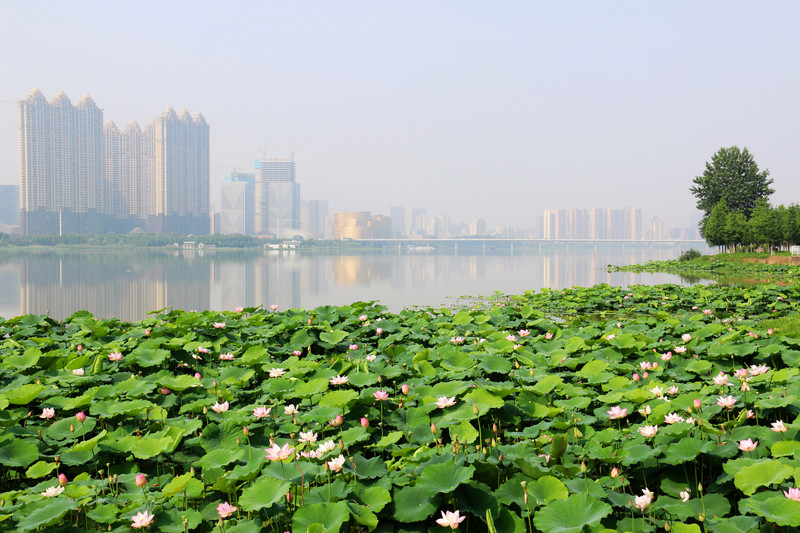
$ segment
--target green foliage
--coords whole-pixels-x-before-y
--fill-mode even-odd
[[[784,497],[797,478],[800,339],[767,329],[757,321],[797,317],[800,290],[795,286],[635,286],[624,288],[601,285],[493,298],[472,309],[419,309],[393,314],[373,304],[273,312],[250,308],[240,312],[161,311],[138,323],[98,320],[82,311],[60,322],[31,315],[0,321],[0,497],[0,530],[128,530],[134,513],[146,510],[156,515],[151,530],[217,532],[218,506],[226,501],[238,509],[223,520],[223,531],[293,531],[436,530],[441,513],[459,510],[471,531],[604,531],[634,527],[653,530],[672,520],[675,530],[696,531],[703,512],[710,531],[745,531],[775,524],[797,527],[799,503]],[[764,365],[765,372],[750,377],[746,394],[732,371]],[[655,496],[644,512],[627,503],[647,487]],[[738,442],[748,438],[760,441],[754,451],[740,452]],[[265,450],[276,446],[287,454],[282,460],[267,459]],[[737,403],[729,410],[717,404],[719,397],[731,393]],[[693,472],[702,472],[703,499],[699,499]],[[69,479],[62,494],[57,491],[59,472]],[[623,418],[610,419],[613,406],[627,411]],[[786,433],[771,431],[771,422],[783,421]],[[644,437],[641,428],[658,425],[655,436]],[[689,502],[679,501],[684,487],[692,487]],[[111,350],[124,354],[118,363],[107,360]],[[722,371],[730,380],[723,386],[713,380]],[[140,472],[148,477],[145,488],[135,484]],[[347,376],[347,383],[331,384],[333,376]],[[219,353],[233,353],[233,360],[219,360]],[[223,333],[212,326],[213,322],[226,322]],[[201,344],[211,353],[197,355]]]
[[[693,248],[688,250],[684,250],[679,256],[677,260],[680,262],[684,262],[688,261],[702,257],[702,253]]]
[[[694,178],[690,190],[697,199],[697,208],[705,213],[701,228],[705,229],[705,224],[713,209],[723,199],[730,210],[742,212],[749,217],[758,200],[766,200],[775,191],[770,187],[774,180],[769,178],[769,170],[761,171],[746,147],[742,149],[736,146],[720,148],[712,157],[711,161],[706,163],[706,167],[702,175]]]

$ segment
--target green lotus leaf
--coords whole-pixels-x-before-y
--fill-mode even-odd
[[[77,410],[82,407],[90,405],[95,396],[97,392],[96,388],[88,390],[82,395],[71,398],[66,399],[62,407],[63,410],[70,411]]]
[[[517,513],[510,510],[508,508],[502,507],[499,512],[499,516],[494,521],[495,529],[497,533],[526,533],[528,530],[527,525],[524,519],[520,517]]]
[[[576,374],[581,377],[586,378],[598,375],[602,373],[608,368],[609,364],[608,362],[600,360],[593,360],[586,363]]]
[[[186,488],[190,480],[194,479],[194,473],[189,472],[182,475],[173,477],[166,485],[164,485],[161,491],[165,496],[169,497],[183,492]]]
[[[700,525],[694,524],[687,524],[680,522],[673,522],[671,526],[671,531],[678,533],[701,533]]]
[[[236,461],[243,456],[245,452],[244,448],[237,448],[232,450],[228,449],[218,449],[212,450],[198,460],[196,464],[202,468],[217,468],[222,467]]]
[[[458,442],[468,444],[473,443],[479,436],[479,432],[473,427],[471,423],[467,421],[463,421],[458,424],[449,427],[449,432],[452,439],[458,438]]]
[[[101,416],[105,418],[109,418],[120,415],[132,416],[153,408],[156,406],[152,403],[143,399],[136,399],[127,401],[108,400],[92,403],[90,409],[91,414],[97,416]]]
[[[781,441],[778,441],[773,444],[771,448],[771,454],[773,457],[794,456],[800,449],[800,442],[795,440],[785,440]]]
[[[259,533],[262,529],[262,520],[243,518],[235,524],[226,529],[226,533]]]
[[[548,394],[557,387],[563,383],[563,379],[559,376],[555,375],[547,375],[541,379],[533,386],[528,389],[543,396]]]
[[[90,519],[103,524],[110,524],[117,521],[120,510],[118,506],[113,504],[100,503],[96,506],[88,508],[86,512],[88,517]]]
[[[353,502],[347,502],[347,506],[350,513],[353,518],[357,523],[365,526],[370,530],[372,530],[378,526],[378,518],[373,511],[366,507]]]
[[[12,388],[3,390],[3,395],[10,405],[26,405],[33,401],[44,389],[43,385],[35,383],[28,383]]]
[[[323,395],[317,404],[324,407],[334,407],[342,409],[358,397],[358,393],[352,390],[334,390],[336,391],[331,391]]]
[[[54,440],[61,440],[73,438],[81,438],[85,431],[88,435],[92,432],[96,425],[96,420],[92,417],[85,419],[83,423],[78,422],[75,417],[70,417],[59,420],[48,427],[42,433],[47,437]]]
[[[7,366],[16,371],[20,371],[35,366],[41,355],[41,351],[37,348],[29,348],[19,355],[12,354],[3,358],[2,363],[4,367]]]
[[[340,330],[335,330],[328,332],[322,332],[319,337],[321,342],[327,345],[328,348],[332,348],[336,345],[344,340],[348,336],[347,332]]]
[[[300,383],[295,386],[294,390],[287,394],[288,397],[297,398],[307,398],[325,391],[328,387],[328,380],[324,378],[317,378]]]
[[[151,367],[160,365],[170,356],[171,352],[163,349],[154,349],[139,347],[131,352],[128,356],[123,359],[123,362],[127,361],[130,364],[136,364],[143,367]]]
[[[432,494],[440,493],[445,494],[453,491],[457,486],[470,480],[475,470],[475,466],[459,466],[453,460],[448,462],[436,464],[425,467],[418,479],[416,486],[427,489]]]
[[[706,440],[701,440],[696,438],[684,437],[677,442],[670,445],[667,449],[664,457],[662,461],[668,464],[675,465],[692,461],[701,453],[706,453],[714,449],[715,446],[713,442]]]
[[[343,442],[345,447],[349,447],[359,442],[368,441],[370,437],[368,431],[364,428],[360,426],[356,426],[340,433],[339,437]]]
[[[582,494],[574,494],[566,499],[552,500],[534,515],[534,525],[545,533],[580,533],[585,526],[593,526],[597,524],[610,513],[612,509],[610,505],[596,500],[590,496]]]
[[[194,509],[189,508],[187,509],[171,509],[155,513],[156,516],[154,525],[157,530],[172,533],[182,533],[188,530],[194,530],[203,520],[202,515]]]
[[[292,520],[292,529],[296,532],[304,532],[308,530],[312,524],[320,524],[328,531],[334,533],[338,532],[343,524],[349,519],[350,513],[346,502],[335,502],[337,503],[324,504],[320,503],[302,506],[294,514]]]
[[[159,378],[158,383],[160,386],[169,388],[173,391],[181,392],[191,388],[200,387],[202,386],[201,381],[191,375],[185,374],[175,376],[166,376]],[[137,394],[129,392],[129,394],[134,396]]]
[[[71,452],[83,452],[91,450],[106,436],[107,432],[106,430],[102,430],[99,434],[95,436],[90,439],[79,442],[74,445],[70,451]]]
[[[164,437],[160,438],[156,437],[143,437],[134,441],[133,441],[130,447],[130,450],[133,455],[139,459],[148,459],[164,453],[170,448],[173,443],[172,439],[168,437]]]
[[[249,365],[253,365],[259,363],[268,359],[269,355],[267,349],[261,346],[251,346],[241,355],[240,361],[244,364]]]
[[[800,502],[780,495],[777,495],[763,500],[753,497],[741,501],[740,506],[759,516],[764,517],[769,522],[781,526],[796,527],[800,526]]]
[[[396,443],[403,437],[403,431],[392,431],[380,439],[376,444],[370,445],[371,448],[379,448],[383,449]]]
[[[483,415],[493,408],[502,408],[505,404],[503,399],[489,392],[482,388],[476,388],[463,397],[464,403],[469,406],[473,405],[477,405],[479,410],[479,415]]]
[[[355,490],[355,494],[362,504],[366,505],[372,511],[376,513],[381,511],[391,500],[391,494],[387,489],[381,486],[366,486],[360,482]]]
[[[431,495],[437,493],[416,485],[399,489],[395,489],[393,502],[395,510],[394,517],[398,522],[415,522],[427,519],[436,511],[436,506],[434,506],[431,500]]]
[[[29,531],[44,527],[48,527],[58,522],[69,511],[78,508],[79,502],[61,496],[33,502],[23,507],[21,511],[16,514],[19,516],[16,526],[17,531]]]
[[[756,460],[754,464],[742,468],[734,474],[734,484],[747,495],[751,495],[760,487],[782,482],[794,473],[794,468],[777,460],[770,459]]]
[[[366,459],[360,454],[354,454],[349,459],[344,466],[345,471],[352,472],[360,479],[371,479],[386,476],[388,472],[385,462],[381,457],[374,457],[370,459]],[[355,467],[353,465],[354,461]]]
[[[750,516],[736,516],[729,518],[707,518],[705,524],[708,530],[712,533],[748,533],[757,530],[758,520]]]
[[[541,478],[527,483],[527,489],[529,497],[529,501],[534,501],[539,505],[548,503],[554,500],[567,498],[569,494],[567,487],[558,479],[552,476],[542,476]]]
[[[34,440],[30,439],[17,438],[11,435],[0,438],[0,463],[10,467],[26,467],[35,461],[39,456],[39,450]]]
[[[372,386],[379,382],[379,376],[375,374],[369,373],[369,374],[361,372],[351,372],[348,376],[350,384],[355,387],[362,388]]]
[[[44,477],[50,474],[54,470],[58,468],[58,464],[54,462],[50,463],[45,461],[38,461],[30,466],[26,472],[26,476],[34,479]]]
[[[640,444],[636,445],[631,445],[627,446],[622,450],[624,453],[622,461],[622,465],[630,465],[644,462],[661,454],[661,450],[645,444]]]
[[[511,361],[506,357],[495,354],[485,354],[480,357],[478,366],[489,373],[501,373],[505,374],[511,371],[512,367]]]

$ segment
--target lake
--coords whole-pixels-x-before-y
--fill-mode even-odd
[[[588,286],[603,283],[625,287],[633,284],[688,283],[673,274],[607,273],[606,264],[620,265],[675,258],[689,245],[628,244],[558,244],[503,246],[462,246],[457,250],[413,251],[399,245],[373,252],[325,252],[313,249],[290,251],[252,250],[240,251],[168,249],[100,250],[43,249],[0,250],[0,316],[8,318],[22,314],[44,314],[63,319],[78,310],[88,310],[96,316],[135,321],[144,318],[147,312],[169,307],[190,310],[232,310],[239,306],[269,306],[314,308],[323,305],[340,305],[360,301],[377,301],[395,311],[412,306],[439,306],[455,304],[460,296],[486,296],[494,293],[519,294],[531,289]]]

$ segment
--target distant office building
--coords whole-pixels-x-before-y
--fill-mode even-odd
[[[543,239],[566,240],[576,239],[591,240],[641,240],[643,234],[642,211],[637,208],[593,208],[589,209],[575,208],[573,209],[561,209],[545,210],[541,219],[541,234]]]
[[[300,213],[300,229],[306,232],[314,238],[324,238],[325,232],[326,219],[328,215],[328,203],[324,200],[301,200]]]
[[[231,234],[254,235],[255,207],[255,174],[239,173],[234,172],[222,182],[222,199],[220,233],[225,234]]]
[[[255,234],[260,235],[269,235],[281,238],[291,236],[292,231],[300,228],[299,212],[300,204],[300,187],[295,181],[295,162],[293,157],[287,158],[266,158],[256,161],[255,204]]]
[[[390,217],[379,215],[372,216],[370,212],[366,211],[362,212],[345,212],[335,213],[332,231],[332,235],[333,239],[350,239],[391,238],[392,234],[392,222]]]
[[[474,219],[470,222],[469,227],[469,236],[482,236],[486,235],[486,224],[484,219],[478,218],[480,219]]]
[[[170,108],[148,125],[143,133],[134,121],[121,133],[112,121],[103,124],[103,112],[87,94],[74,107],[62,91],[49,104],[37,88],[18,104],[20,145],[20,204],[22,233],[27,234],[50,234],[116,232],[127,232],[138,226],[155,233],[174,231],[183,233],[206,234],[209,229],[209,126],[199,112],[192,117],[185,110],[178,115]]]
[[[15,185],[0,185],[0,226],[18,226],[20,218],[19,190],[19,186]]]
[[[395,238],[400,238],[406,235],[405,220],[405,207],[390,207],[390,213],[389,215],[392,221],[392,236]]]

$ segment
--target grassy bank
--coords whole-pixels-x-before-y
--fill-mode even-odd
[[[99,320],[82,311],[61,322],[30,314],[0,323],[0,530],[128,531],[133,523],[158,531],[435,531],[463,517],[459,527],[471,531],[654,531],[668,524],[673,531],[758,531],[777,526],[800,527],[800,502],[793,499],[797,474],[800,336],[766,326],[767,321],[795,321],[800,292],[793,287],[641,286],[626,289],[603,286],[490,298],[472,310],[424,309],[393,314],[369,303],[304,310],[243,309],[233,312],[160,312],[139,323]]]

